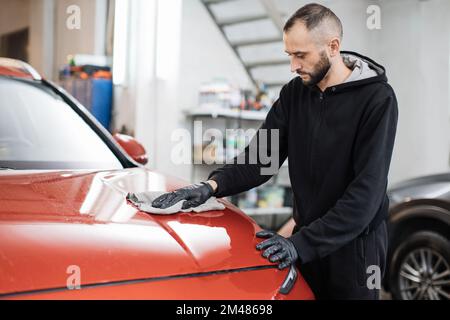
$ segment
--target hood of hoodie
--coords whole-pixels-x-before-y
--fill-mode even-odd
[[[346,66],[352,70],[352,72],[348,78],[344,82],[344,83],[361,80],[373,77],[384,74],[384,70],[372,62],[365,59],[354,54],[348,53],[341,54],[343,61]]]
[[[388,80],[386,74],[385,68],[381,65],[369,58],[355,52],[347,51],[341,51],[341,55],[345,64],[352,70],[351,75],[343,83],[327,88],[326,91],[329,90],[335,93],[356,89],[357,87],[380,82],[387,83]]]

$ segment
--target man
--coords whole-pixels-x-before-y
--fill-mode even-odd
[[[270,110],[264,123],[251,143],[258,143],[263,130],[279,132],[279,145],[275,148],[268,142],[257,147],[266,149],[273,156],[278,156],[281,164],[288,156],[290,177],[294,196],[294,219],[296,223],[293,234],[288,239],[268,231],[257,232],[258,237],[269,238],[257,245],[257,249],[263,250],[263,256],[276,263],[280,269],[296,263],[318,299],[379,299],[379,290],[367,284],[373,268],[378,266],[382,277],[386,266],[387,232],[385,219],[388,211],[387,179],[395,137],[398,115],[397,103],[394,91],[388,84],[384,68],[370,59],[352,52],[340,52],[343,33],[340,20],[330,9],[317,4],[309,4],[299,9],[285,24],[283,39],[286,52],[290,58],[292,71],[299,75],[282,88],[279,98]],[[259,161],[255,164],[230,164],[212,172],[206,182],[183,188],[162,196],[153,202],[153,206],[166,208],[183,199],[185,208],[201,204],[213,195],[220,197],[232,195],[255,187],[269,180],[271,176],[261,174],[261,169],[268,166]],[[247,159],[251,151],[247,146],[243,154]]]

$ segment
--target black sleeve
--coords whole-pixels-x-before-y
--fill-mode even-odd
[[[249,190],[266,182],[272,177],[287,158],[287,138],[288,116],[288,107],[285,103],[285,87],[281,90],[279,99],[272,106],[264,122],[243,152],[235,158],[233,164],[228,164],[210,173],[208,178],[217,182],[218,188],[215,194],[216,197],[223,197],[232,195]],[[276,161],[274,157],[278,157],[278,162]],[[276,166],[275,172],[272,168]]]
[[[298,252],[301,263],[306,263],[316,259],[325,257],[351,241],[361,234],[374,218],[386,195],[388,173],[394,144],[398,115],[397,102],[393,92],[384,102],[376,103],[362,119],[355,141],[353,153],[353,166],[354,178],[347,188],[343,195],[329,211],[321,218],[302,228],[290,237]]]

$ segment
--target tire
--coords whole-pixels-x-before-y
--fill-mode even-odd
[[[398,245],[394,252],[391,265],[389,283],[393,299],[406,300],[421,300],[450,299],[450,241],[435,231],[419,231],[411,235],[404,241]]]

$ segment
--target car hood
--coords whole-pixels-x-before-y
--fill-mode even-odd
[[[395,204],[416,199],[435,199],[450,201],[450,173],[443,173],[441,174],[430,175],[407,180],[396,184],[395,184],[389,188],[388,193],[391,204]]]
[[[0,294],[63,287],[78,277],[82,284],[103,283],[134,279],[141,279],[200,273],[270,265],[255,248],[257,241],[254,235],[259,227],[248,217],[228,202],[221,200],[226,206],[225,210],[200,213],[180,213],[172,215],[151,215],[141,212],[126,202],[125,197],[128,192],[154,191],[169,191],[186,183],[140,168],[114,171],[1,172],[0,178]]]

